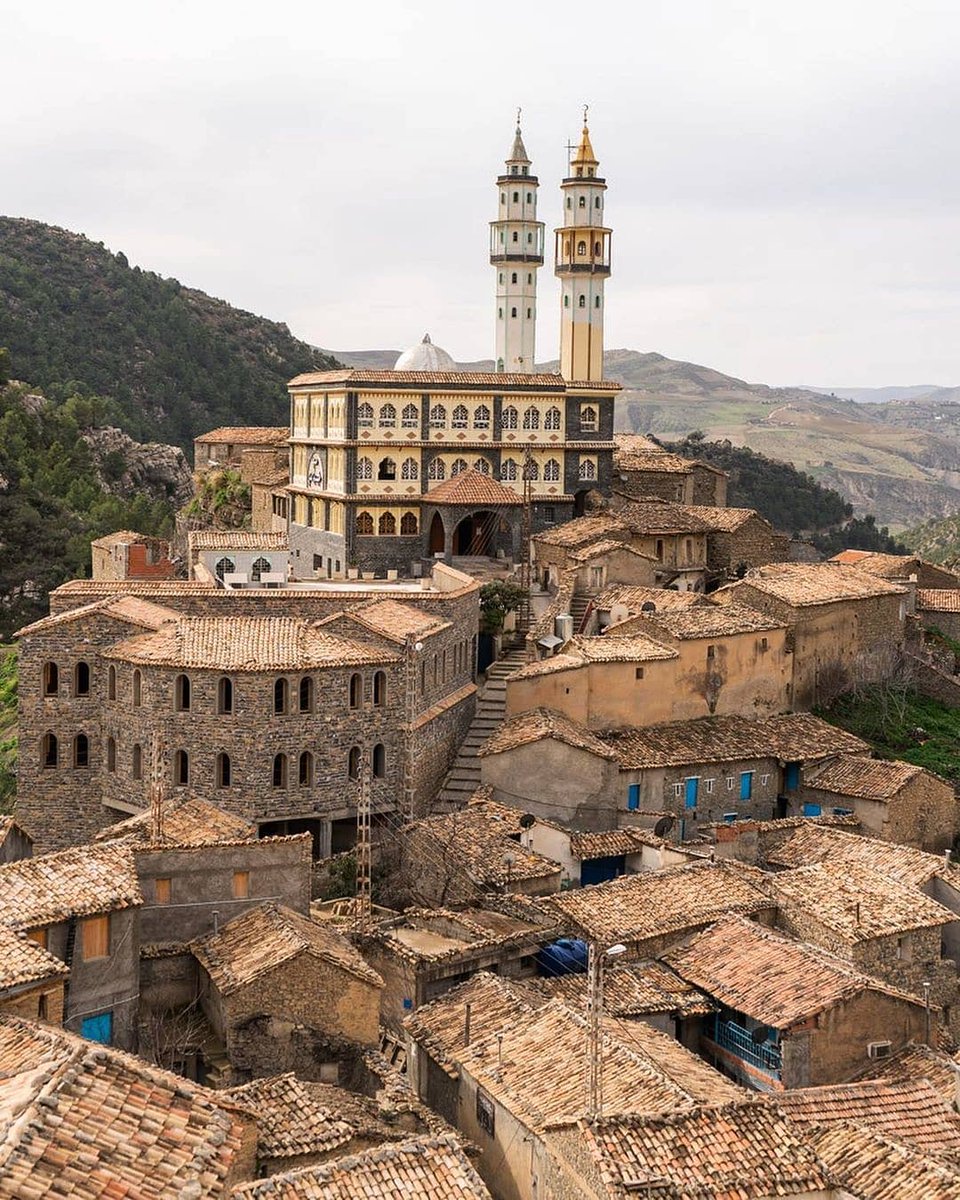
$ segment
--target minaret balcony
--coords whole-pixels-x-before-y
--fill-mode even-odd
[[[544,255],[518,253],[491,253],[490,258],[490,263],[494,265],[505,263],[518,263],[531,264],[539,267],[543,265],[544,261]]]

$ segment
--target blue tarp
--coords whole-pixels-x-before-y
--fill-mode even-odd
[[[563,938],[542,948],[537,955],[537,967],[539,976],[554,977],[576,973],[583,973],[587,970],[588,950],[587,943],[580,939]]]

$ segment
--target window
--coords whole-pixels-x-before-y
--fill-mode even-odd
[[[514,305],[511,309],[511,318],[516,318],[518,314],[517,309]]]
[[[58,767],[58,738],[52,733],[48,733],[42,738],[41,749],[41,761],[43,769],[52,769]]]
[[[174,782],[175,786],[189,786],[189,757],[186,751],[182,750],[177,750],[174,756]]]
[[[221,557],[215,565],[215,573],[218,579],[223,581],[226,574],[231,574],[235,572],[236,568],[235,561],[228,557]]]
[[[706,649],[706,656],[708,660],[715,658],[715,645],[708,645]]]
[[[348,759],[348,774],[350,779],[355,780],[359,780],[360,768],[360,751],[359,747],[352,747],[349,752]]]
[[[73,749],[73,766],[77,769],[86,769],[89,765],[89,741],[87,735],[80,733],[74,738]]]
[[[373,476],[373,464],[370,458],[364,456],[357,459],[356,476],[358,480],[371,480]]]
[[[528,459],[524,464],[523,471],[523,478],[527,480],[539,480],[540,471],[538,463],[532,459]]]
[[[374,530],[373,525],[373,516],[368,512],[359,512],[356,518],[356,531],[359,536],[368,536],[373,535]]]
[[[378,467],[378,480],[392,481],[396,479],[397,475],[396,462],[390,457],[386,457],[380,461]]]
[[[693,540],[688,538],[685,541],[685,552],[686,560],[689,562],[693,560]]]
[[[396,408],[390,403],[382,405],[379,411],[378,424],[380,428],[393,428],[396,424]]]
[[[488,1134],[491,1138],[495,1136],[495,1106],[493,1100],[478,1088],[476,1095],[476,1119],[478,1127]]]
[[[644,667],[635,667],[635,679],[639,681],[644,679]]]
[[[216,785],[220,788],[229,788],[231,785],[231,761],[228,754],[222,752],[217,754],[216,763]]]
[[[762,637],[760,640],[760,650],[765,652],[768,648],[768,641],[767,637]]]
[[[408,404],[402,409],[401,420],[401,424],[403,428],[416,428],[419,424],[419,413],[415,404]]]
[[[419,466],[417,460],[411,457],[407,457],[403,462],[401,468],[401,478],[404,480],[417,480],[419,476]]]
[[[485,405],[480,405],[474,410],[473,419],[473,424],[476,429],[488,429],[490,425],[490,409]]]
[[[516,430],[518,427],[518,410],[513,405],[508,405],[503,408],[501,415],[501,428],[507,430]]]
[[[898,938],[897,947],[897,958],[907,962],[912,961],[912,942],[910,934],[906,934]]]
[[[581,431],[586,432],[596,431],[597,427],[597,410],[592,406],[583,406],[580,411],[580,423]]]
[[[285,789],[287,786],[287,757],[284,753],[279,753],[274,756],[272,768],[272,787],[279,789]]]
[[[516,272],[514,272],[513,271],[511,280],[512,284],[516,284],[518,281],[518,277]]]
[[[515,481],[518,476],[518,463],[512,458],[507,458],[501,465],[501,471],[500,476],[502,480],[509,481]]]
[[[172,881],[170,877],[162,877],[154,880],[154,900],[157,905],[166,905],[171,903],[171,897]]]
[[[108,736],[106,743],[106,768],[109,773],[114,773],[116,770],[116,739],[112,736]]]
[[[748,801],[752,799],[753,785],[753,771],[746,771],[740,773],[740,797],[741,801]]]
[[[578,307],[582,309],[586,307],[586,296],[582,294],[578,297]]]
[[[524,412],[523,417],[523,430],[538,430],[540,427],[540,411],[533,406],[528,406]]]
[[[601,299],[598,294],[595,298],[594,305],[596,309],[599,309],[601,304]]]
[[[582,240],[577,243],[577,256],[585,256],[587,252],[587,246],[586,241]]]
[[[656,548],[655,553],[658,560],[662,561],[664,557],[664,543],[663,539],[656,539]]]
[[[280,715],[285,714],[288,710],[289,694],[288,681],[284,678],[279,678],[275,681],[274,690],[274,713]]]
[[[596,196],[594,200],[594,207],[599,210],[601,206],[601,200],[600,196]]]
[[[568,195],[566,198],[566,207],[571,209],[572,205],[572,198]]]
[[[430,463],[428,470],[428,479],[433,480],[444,480],[446,476],[445,462],[441,459],[435,458]]]
[[[551,406],[546,412],[544,422],[544,429],[548,431],[559,431],[561,427],[561,416],[560,409],[555,406]]]
[[[560,463],[555,459],[551,458],[544,464],[543,477],[544,481],[551,482],[559,481],[560,477]]]
[[[578,476],[581,481],[589,481],[596,479],[596,465],[592,459],[581,459],[578,470]]]
[[[108,914],[84,918],[80,923],[82,954],[83,960],[88,961],[109,956],[110,929],[110,918]]]
[[[357,424],[359,428],[369,428],[373,426],[374,413],[372,405],[366,402],[358,404],[357,411]]]
[[[313,786],[314,761],[312,753],[308,751],[300,753],[298,769],[298,785],[302,788],[307,788]]]
[[[444,406],[438,404],[431,407],[429,417],[429,424],[431,429],[441,429],[445,427],[446,423],[446,410]]]
[[[46,662],[43,668],[43,692],[45,696],[52,696],[57,695],[59,687],[59,673],[57,664],[53,662]]]
[[[578,208],[586,208],[586,197],[581,195],[578,199]],[[578,174],[580,173],[578,170]]]
[[[556,511],[554,506],[545,506],[543,509],[543,518],[546,523],[552,524],[556,522]]]
[[[184,712],[190,710],[191,702],[191,688],[189,676],[181,674],[176,677],[174,687],[174,706],[176,711]]]
[[[374,778],[384,778],[386,773],[386,768],[385,747],[381,742],[373,747],[372,758],[372,773]]]
[[[400,531],[401,535],[406,536],[416,535],[418,531],[418,522],[416,514],[412,512],[407,512],[402,515],[400,523]]]
[[[349,687],[349,707],[352,709],[357,709],[361,707],[362,701],[362,676],[354,673],[351,677]]]
[[[234,899],[247,899],[250,895],[250,873],[246,870],[238,870],[233,872],[232,881],[232,895]]]
[[[81,661],[76,664],[74,682],[76,696],[87,696],[90,692],[90,668],[88,662]]]
[[[272,569],[272,565],[270,561],[261,556],[253,562],[251,570],[251,579],[255,582],[259,582],[264,574],[270,573]]]
[[[519,235],[518,231],[513,231],[512,236],[512,242],[517,243],[519,240]]]
[[[601,243],[598,241],[594,243],[594,254],[596,257],[600,257],[602,253],[602,248]]]
[[[233,713],[234,701],[234,692],[233,681],[228,677],[221,677],[218,682],[217,697],[217,705],[218,713],[222,715]]]
[[[487,459],[483,457],[479,457],[473,464],[473,469],[484,475],[490,475],[490,465]]]
[[[386,704],[387,690],[387,678],[385,672],[381,671],[377,671],[374,676],[373,685],[373,702],[374,706],[382,707]]]
[[[142,780],[142,749],[139,744],[135,744],[132,749],[132,758],[131,773],[134,780]]]
[[[112,665],[108,668],[108,700],[116,700],[117,696],[116,681],[116,667]]]
[[[453,463],[451,467],[451,477],[455,476],[468,470],[468,463],[462,458],[457,458]]]
[[[382,536],[391,536],[396,534],[396,518],[391,512],[385,512],[380,517],[378,523],[378,533]]]
[[[466,429],[468,424],[468,411],[465,405],[459,404],[453,408],[451,427],[455,429]]]
[[[566,293],[563,298],[564,307],[567,308],[569,307],[569,303],[570,297]]]
[[[314,680],[310,677],[304,677],[300,680],[299,687],[299,711],[304,712],[312,712],[314,709]]]

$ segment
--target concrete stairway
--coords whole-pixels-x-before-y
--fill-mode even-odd
[[[480,763],[476,752],[502,723],[505,716],[507,678],[526,663],[525,651],[520,646],[508,650],[503,657],[489,667],[486,673],[486,681],[480,689],[475,715],[453,765],[447,775],[438,797],[438,808],[454,808],[462,806],[480,785]]]

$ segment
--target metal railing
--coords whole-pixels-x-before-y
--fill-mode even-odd
[[[779,1046],[765,1042],[755,1042],[750,1031],[731,1020],[716,1018],[712,1029],[708,1035],[715,1044],[754,1066],[772,1074],[779,1075],[782,1067],[782,1055]]]

